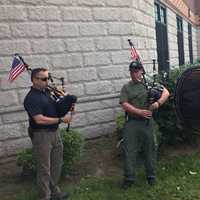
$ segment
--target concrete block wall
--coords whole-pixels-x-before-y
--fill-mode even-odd
[[[53,75],[65,78],[65,87],[67,92],[78,96],[79,100],[76,109],[77,113],[71,126],[78,129],[86,137],[94,137],[112,132],[115,128],[115,119],[116,115],[120,110],[118,102],[118,98],[119,92],[123,84],[129,80],[128,65],[130,61],[130,53],[127,39],[131,38],[139,52],[144,62],[149,62],[156,57],[156,46],[154,14],[154,0],[148,0],[66,0],[37,0],[33,1],[29,0],[2,0],[0,7],[0,116],[0,162],[9,161],[16,152],[31,145],[30,140],[27,135],[27,116],[22,106],[24,97],[28,90],[31,84],[29,75],[25,71],[13,84],[8,83],[7,79],[12,59],[13,53],[19,53],[29,65],[31,68],[42,67],[48,68]],[[145,65],[146,71],[152,72],[152,65]]]
[[[177,34],[177,26],[176,17],[176,13],[174,13],[171,9],[167,9],[167,22],[168,36],[169,52],[170,67],[171,66],[177,66],[179,62],[178,59],[178,51]]]
[[[184,43],[184,51],[185,59],[185,63],[190,63],[189,56],[189,49],[188,34],[188,22],[184,20],[183,21],[183,29]]]

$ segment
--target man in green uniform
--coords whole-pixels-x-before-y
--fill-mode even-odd
[[[121,91],[120,98],[120,104],[127,114],[127,120],[125,123],[123,130],[123,148],[125,157],[124,166],[124,180],[122,188],[126,189],[135,183],[136,175],[135,176],[136,162],[136,158],[139,151],[142,151],[144,155],[144,161],[146,172],[146,176],[148,184],[153,185],[155,184],[156,172],[156,161],[157,145],[155,131],[155,123],[152,117],[152,111],[159,108],[167,99],[169,95],[168,89],[163,88],[162,94],[160,98],[155,102],[148,106],[148,92],[143,81],[143,76],[144,70],[142,64],[136,61],[132,61],[129,66],[130,74],[132,80],[123,86]]]

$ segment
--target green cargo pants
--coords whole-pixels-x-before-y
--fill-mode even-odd
[[[123,146],[124,153],[125,157],[124,164],[124,175],[126,180],[135,181],[136,177],[135,170],[136,172],[136,160],[138,153],[142,151],[142,152],[144,156],[144,163],[146,171],[146,177],[149,178],[155,178],[156,174],[156,162],[157,144],[156,135],[154,130],[155,124],[156,123],[152,120],[154,119],[146,120],[134,120],[134,119],[126,122],[123,129],[123,138],[124,138],[122,146]]]
[[[60,135],[58,131],[54,131],[42,129],[40,130],[35,131],[34,130],[32,139],[34,158],[36,159],[37,173],[37,183],[39,192],[39,196],[40,200],[50,200],[51,195],[55,195],[59,193],[61,191],[60,190],[57,184],[59,180],[61,172],[63,160],[63,146]]]

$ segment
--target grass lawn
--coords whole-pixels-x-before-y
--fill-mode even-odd
[[[64,191],[70,192],[70,200],[200,200],[200,154],[199,147],[180,146],[175,148],[167,147],[169,148],[163,147],[160,154],[158,164],[158,169],[157,184],[154,186],[149,186],[146,182],[143,168],[138,169],[137,180],[136,185],[125,191],[119,188],[122,181],[122,159],[118,155],[119,151],[116,148],[116,137],[104,137],[93,141],[87,141],[86,149],[81,162],[76,167],[77,173],[74,175],[63,177],[61,181],[61,186]],[[0,181],[0,200],[37,200],[35,180],[32,176],[26,179],[11,175],[13,176],[2,177]]]

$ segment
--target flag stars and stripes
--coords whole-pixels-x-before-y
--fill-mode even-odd
[[[7,79],[11,82],[14,81],[17,77],[18,76],[26,69],[26,66],[18,56],[14,56],[13,61],[11,67],[11,69],[9,73],[9,78]]]

